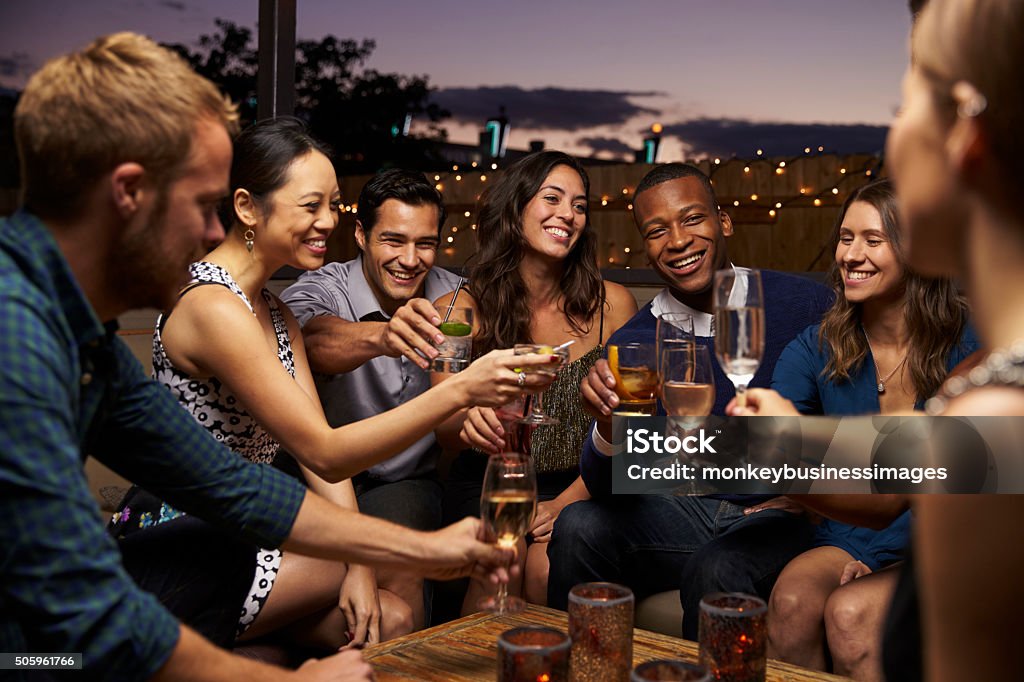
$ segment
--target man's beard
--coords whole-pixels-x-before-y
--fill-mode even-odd
[[[151,214],[141,226],[125,228],[113,251],[108,278],[112,291],[118,292],[129,309],[152,308],[167,310],[172,307],[182,286],[188,281],[188,266],[199,256],[199,252],[180,254],[163,252],[167,232],[175,228],[167,221],[167,212],[169,204],[166,190],[161,190],[157,197]]]

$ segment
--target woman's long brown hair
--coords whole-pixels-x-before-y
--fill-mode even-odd
[[[926,399],[937,391],[948,373],[946,364],[948,355],[960,342],[968,317],[966,300],[958,293],[952,278],[927,279],[905,269],[904,282],[905,289],[904,309],[910,341],[907,363],[917,399]],[[835,302],[823,317],[819,332],[819,346],[830,351],[829,361],[822,375],[832,382],[847,381],[865,360],[869,349],[866,337],[861,325],[861,305],[851,303],[845,298],[842,269],[834,260],[826,280],[835,293]],[[867,184],[853,192],[846,200],[835,222],[831,242],[833,255],[839,242],[840,231],[846,212],[854,202],[861,201],[873,206],[880,214],[885,234],[899,262],[906,268],[898,221],[896,201],[890,179],[882,179]]]
[[[477,234],[478,249],[475,262],[468,266],[469,290],[477,303],[476,317],[480,326],[474,340],[474,354],[483,354],[497,348],[506,348],[518,343],[531,343],[530,325],[531,315],[526,287],[519,271],[525,244],[522,227],[524,210],[554,168],[563,165],[575,170],[582,179],[585,194],[589,197],[589,179],[585,171],[574,158],[561,152],[547,150],[529,155],[509,166],[500,179],[486,190],[481,197]],[[580,334],[586,334],[603,300],[603,284],[597,264],[597,241],[589,222],[589,203],[584,229],[567,259],[559,285],[563,297],[562,308],[573,330]]]

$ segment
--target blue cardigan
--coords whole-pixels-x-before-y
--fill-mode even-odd
[[[823,313],[832,305],[833,297],[829,289],[807,278],[774,271],[761,270],[765,308],[765,347],[761,366],[748,386],[755,387],[768,387],[775,365],[787,344],[809,325],[819,322]],[[612,459],[595,450],[592,435],[585,440],[580,461],[581,474],[592,497],[604,497],[611,494]],[[656,321],[649,303],[609,338],[606,345],[627,343],[632,341],[653,343],[656,339]],[[718,365],[717,361],[713,361],[715,378],[716,398],[711,414],[724,415],[725,407],[735,394],[733,384]],[[749,504],[762,500],[765,496],[731,496],[726,499]],[[711,348],[711,355],[714,359],[713,337],[698,337],[696,343]],[[664,413],[659,403],[659,414]]]
[[[807,328],[785,348],[776,365],[771,387],[791,401],[802,414],[854,415],[880,413],[874,362],[869,348],[867,357],[851,375],[848,381],[834,382],[821,376],[830,356],[828,349],[819,347],[818,338],[820,323]],[[875,571],[901,558],[910,541],[911,512],[907,511],[882,530],[862,528],[826,519],[817,527],[814,546],[833,546],[842,549]],[[947,372],[951,370],[979,346],[973,327],[968,326],[946,359]],[[919,400],[914,409],[923,409],[923,400]]]
[[[873,357],[869,349],[867,357],[846,382],[834,383],[821,375],[829,360],[829,347],[820,348],[818,341],[820,323],[807,328],[786,347],[779,358],[772,376],[771,387],[793,402],[800,413],[810,415],[850,415],[877,414],[881,412]],[[961,337],[960,342],[950,353],[946,360],[947,372],[951,370],[980,346],[973,328],[968,324]],[[919,400],[914,409],[923,410],[923,400]]]

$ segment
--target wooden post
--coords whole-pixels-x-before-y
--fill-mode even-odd
[[[258,54],[259,62],[257,96],[257,120],[294,114],[295,92],[296,0],[259,0],[259,31]]]

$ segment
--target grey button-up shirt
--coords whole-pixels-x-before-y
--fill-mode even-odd
[[[314,374],[317,390],[329,423],[336,427],[370,417],[395,407],[427,390],[430,386],[429,374],[404,357],[377,356],[350,372],[334,375]],[[282,298],[303,327],[313,317],[329,314],[352,322],[388,320],[365,278],[361,258],[343,263],[330,263],[317,270],[305,273],[282,293]],[[372,478],[392,482],[427,473],[435,469],[437,453],[433,434],[428,434],[404,451],[368,470]],[[424,297],[432,301],[455,289],[459,280],[459,276],[435,266],[426,275]]]

